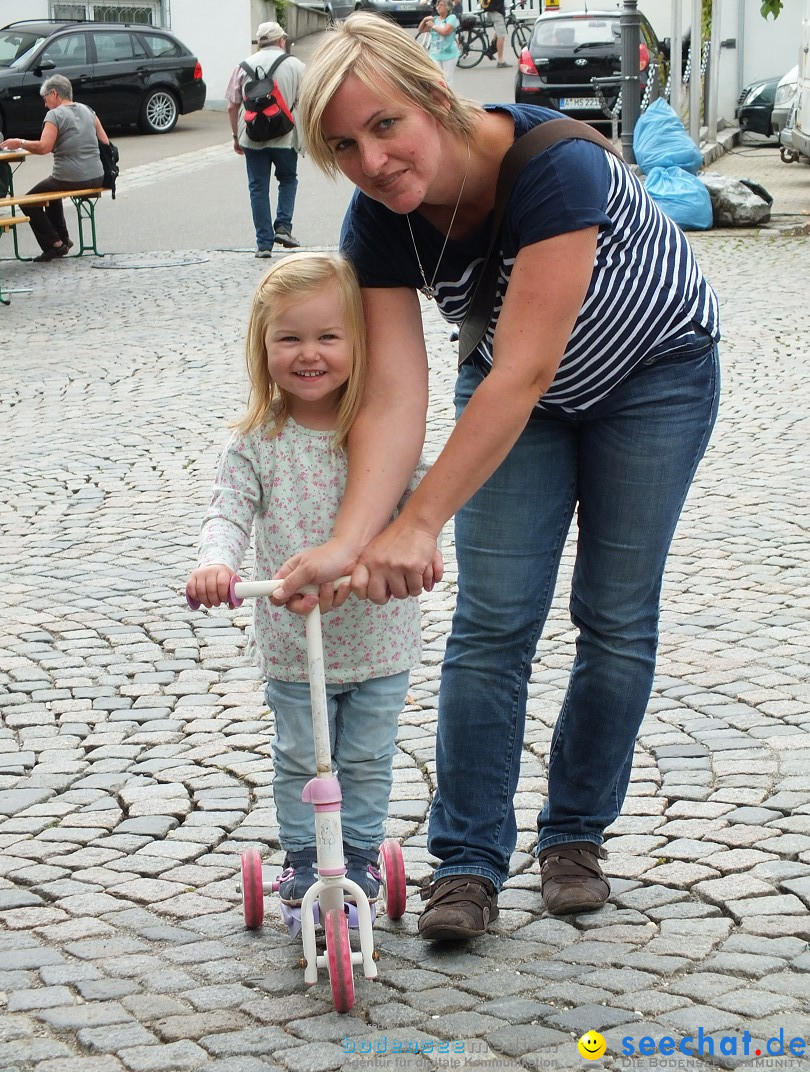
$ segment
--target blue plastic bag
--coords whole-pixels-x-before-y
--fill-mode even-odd
[[[713,220],[712,204],[708,189],[698,177],[679,167],[654,167],[646,177],[645,188],[648,194],[664,213],[685,230],[711,228]]]
[[[679,117],[663,98],[657,98],[639,117],[633,133],[633,150],[636,162],[644,173],[648,174],[653,167],[667,167],[678,166],[695,174],[703,163],[702,154],[687,133]]]

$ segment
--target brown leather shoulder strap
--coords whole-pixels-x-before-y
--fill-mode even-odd
[[[536,126],[516,140],[504,157],[499,171],[490,239],[481,272],[465,319],[459,331],[459,367],[468,359],[483,337],[489,324],[496,290],[497,270],[496,246],[511,190],[518,176],[533,157],[560,141],[575,139],[591,141],[620,159],[620,155],[609,140],[588,125],[576,119],[562,118],[546,121]]]

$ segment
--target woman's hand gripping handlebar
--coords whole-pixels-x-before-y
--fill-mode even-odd
[[[283,584],[282,579],[275,579],[260,581],[243,581],[236,573],[230,577],[228,588],[227,603],[232,610],[242,605],[245,599],[254,598],[273,595]],[[191,578],[185,592],[187,602],[190,610],[197,610],[203,605],[202,601],[196,598],[196,585],[195,596],[191,594]],[[318,596],[318,585],[307,585],[300,589],[301,594]],[[350,583],[350,576],[342,576],[333,582],[336,589],[341,585]],[[215,606],[227,600],[220,599],[215,602],[207,602],[206,605]]]

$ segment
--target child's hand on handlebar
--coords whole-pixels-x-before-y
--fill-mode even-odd
[[[234,571],[224,564],[211,564],[195,569],[190,576],[186,588],[187,598],[209,608],[229,603],[229,588],[231,579],[234,575]]]

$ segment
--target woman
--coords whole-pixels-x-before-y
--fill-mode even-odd
[[[418,33],[430,32],[428,54],[441,69],[447,86],[452,87],[456,65],[460,52],[456,37],[460,25],[457,17],[453,14],[450,0],[436,0],[436,15],[429,15],[422,19],[418,27]]]
[[[406,34],[373,15],[352,15],[318,50],[306,70],[299,114],[312,157],[325,171],[345,174],[358,186],[343,226],[342,247],[355,264],[364,290],[369,350],[367,391],[350,440],[349,482],[332,541],[289,560],[278,599],[301,611],[315,597],[290,597],[303,584],[352,572],[352,590],[376,603],[429,589],[441,574],[435,539],[454,514],[460,589],[441,679],[437,739],[437,792],[431,809],[428,848],[440,860],[418,928],[423,938],[464,938],[482,934],[497,912],[497,900],[517,838],[514,810],[531,662],[550,603],[569,522],[577,509],[578,543],[569,607],[579,635],[569,685],[550,748],[547,801],[538,819],[537,854],[546,909],[555,915],[597,909],[610,895],[601,867],[603,831],[617,817],[627,789],[636,735],[652,688],[663,568],[674,529],[715,419],[719,387],[717,303],[680,231],[658,210],[623,163],[589,141],[563,141],[533,158],[514,184],[498,241],[500,278],[486,335],[456,381],[457,424],[442,452],[395,522],[386,522],[419,456],[425,427],[427,372],[418,290],[434,295],[445,318],[457,324],[464,317],[485,249],[500,162],[518,135],[558,113],[518,104],[481,107],[455,97],[425,54]],[[332,605],[324,586],[321,606]]]
[[[13,138],[2,141],[2,148],[20,148],[37,155],[54,154],[54,164],[51,176],[29,189],[29,194],[99,187],[103,179],[103,169],[98,150],[98,140],[106,144],[109,140],[99,119],[89,107],[73,101],[73,92],[71,82],[63,75],[53,75],[44,81],[40,89],[40,96],[48,109],[39,141]],[[63,210],[63,201],[60,197],[46,206],[31,206],[27,208],[31,228],[42,251],[33,261],[46,262],[66,255],[73,244],[69,238]]]

